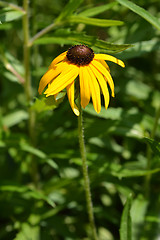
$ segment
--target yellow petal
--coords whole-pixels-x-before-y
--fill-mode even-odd
[[[74,102],[74,82],[73,82],[66,87],[67,91],[68,98],[72,109],[75,114],[75,115],[79,116],[79,112],[78,108]]]
[[[67,68],[68,64],[67,66],[66,62],[62,62],[58,64],[57,63],[56,67],[49,69],[43,76],[40,81],[39,88],[38,90],[39,94],[42,94],[43,91],[47,84],[48,84],[48,89],[50,86],[50,84],[52,80],[56,77],[63,71]]]
[[[58,63],[64,60],[66,56],[66,52],[63,52],[63,53],[56,57],[52,62],[49,67],[49,69],[52,68]]]
[[[54,95],[61,91],[65,88],[66,88],[66,86],[72,83],[78,75],[79,73],[79,69],[78,67],[74,65],[69,65],[68,63],[68,67],[56,78],[54,80],[45,92],[46,95],[47,93],[47,96],[52,95]]]
[[[100,92],[100,88],[95,76],[90,67],[90,64],[87,68],[88,71],[90,75],[89,81],[90,89],[92,97],[93,105],[96,112],[99,113],[101,109],[101,103]]]
[[[110,96],[109,98],[109,93],[108,89],[107,84],[102,74],[91,64],[90,63],[90,68],[91,68],[94,74],[98,81],[101,88],[102,92],[104,96],[105,104],[105,108],[107,109],[109,104],[109,100]]]
[[[107,63],[103,60],[97,60],[107,69],[110,73],[110,69]]]
[[[43,76],[40,81],[38,90],[39,94],[42,94],[43,91],[46,86],[46,85],[50,83],[50,80],[51,82],[53,78],[60,74],[60,69],[56,70],[55,69],[51,69],[47,71]]]
[[[125,64],[123,63],[124,62],[110,55],[104,54],[95,54],[95,55],[94,59],[99,60],[105,60],[113,62],[121,66],[121,67],[125,67]]]
[[[85,65],[84,68],[82,65],[80,68],[79,78],[80,84],[81,103],[81,105],[84,109],[87,106],[90,100],[90,96],[89,81],[90,76]]]
[[[106,68],[97,60],[93,60],[91,63],[94,67],[98,69],[99,72],[103,74],[106,78],[110,86],[112,93],[112,97],[114,97],[114,83],[112,78],[110,74]]]

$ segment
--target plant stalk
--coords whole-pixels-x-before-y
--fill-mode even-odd
[[[36,145],[36,141],[35,122],[35,114],[34,110],[31,109],[31,104],[33,97],[31,81],[30,59],[30,55],[29,36],[29,0],[23,0],[23,8],[25,12],[24,16],[23,17],[23,24],[24,42],[23,49],[24,59],[25,79],[24,87],[25,91],[27,106],[29,118],[28,122],[28,126],[30,141],[31,145],[34,146]],[[39,177],[37,169],[37,165],[35,159],[33,159],[33,156],[31,156],[30,171],[31,176],[33,181],[36,187],[38,185],[38,181]]]
[[[34,146],[35,140],[35,113],[30,107],[32,100],[33,96],[31,82],[30,62],[30,47],[28,46],[29,40],[29,2],[28,0],[24,0],[23,3],[23,7],[26,13],[23,17],[23,24],[24,40],[24,44],[23,48],[24,58],[25,78],[25,82],[24,85],[26,98],[28,110],[29,116],[29,133],[31,142]]]
[[[82,110],[81,106],[79,103],[80,114],[78,118],[78,125],[79,139],[80,149],[82,160],[82,167],[84,179],[84,183],[86,198],[87,208],[89,219],[90,224],[92,232],[92,236],[94,240],[98,240],[94,218],[93,207],[91,194],[90,185],[87,162],[85,146],[84,139],[83,125]]]
[[[152,131],[150,135],[151,138],[154,139],[156,134],[156,131],[158,126],[158,122],[160,118],[160,105],[158,109],[157,109],[154,123]],[[149,175],[146,175],[145,182],[145,194],[146,198],[149,198],[150,192],[150,188],[151,174],[147,174]],[[148,143],[147,148],[147,170],[150,170],[151,168],[152,152],[151,148],[150,147]]]

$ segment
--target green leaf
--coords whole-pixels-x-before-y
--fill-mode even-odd
[[[132,47],[132,45],[128,44],[121,44],[123,45],[109,43],[105,41],[96,39],[96,37],[92,36],[88,36],[83,33],[72,32],[68,30],[62,29],[55,33],[53,37],[47,37],[41,38],[35,41],[34,44],[54,44],[52,43],[61,44],[67,44],[71,45],[80,44],[84,44],[89,46],[92,47],[95,52],[112,53],[112,54],[115,53],[120,52],[130,47]]]
[[[102,105],[101,112],[98,114],[96,113],[92,105],[93,104],[89,104],[85,110],[84,111],[94,116],[96,116],[100,118],[115,120],[120,120],[124,111],[122,108],[113,108],[111,107],[107,109],[107,112],[106,110]]]
[[[22,11],[14,10],[10,8],[3,8],[3,9],[0,13],[0,20],[2,23],[3,25],[3,23],[13,21],[18,19],[24,15],[24,12]]]
[[[38,157],[39,158],[44,160],[44,162],[45,162],[53,168],[56,169],[58,169],[58,165],[51,159],[42,151],[29,145],[22,141],[23,142],[20,142],[21,151],[22,150],[26,152],[30,153]]]
[[[58,105],[62,102],[64,98],[66,93],[65,92],[61,92],[61,94],[60,92],[56,98],[56,102],[55,99],[53,96],[46,97],[48,98],[44,97],[41,99],[36,98],[36,100],[34,104],[33,104],[31,108],[35,110],[35,111],[40,113],[41,112],[51,110],[53,110],[58,107]]]
[[[99,14],[114,7],[116,4],[117,6],[117,2],[113,2],[108,4],[107,4],[99,6],[98,6],[91,8],[88,9],[78,14],[78,16],[89,17],[91,17]]]
[[[4,24],[0,23],[0,30],[10,30],[12,28],[12,24],[10,23],[6,23]]]
[[[145,223],[145,219],[148,205],[148,201],[141,195],[139,195],[133,202],[131,209],[132,226],[132,240],[137,240],[137,236],[140,236],[142,234],[142,230],[141,225],[142,227]]]
[[[158,168],[151,170],[138,170],[123,168],[119,166],[119,170],[118,167],[118,165],[116,170],[116,168],[111,171],[111,173],[112,175],[117,177],[121,179],[121,178],[125,178],[136,177],[145,176],[149,174],[154,174],[160,172],[160,168]]]
[[[68,4],[66,5],[59,16],[56,20],[55,22],[58,22],[64,20],[62,19],[66,20],[66,18],[68,18],[79,6],[84,0],[69,0]]]
[[[121,219],[120,230],[120,240],[131,240],[131,231],[132,225],[130,212],[132,200],[132,196],[130,196],[127,200],[127,201],[124,208]]]
[[[137,85],[137,81],[132,80],[130,81],[126,84],[126,93],[130,96],[132,96],[139,100],[147,100],[152,91],[150,87],[144,83],[139,81]]]
[[[144,55],[145,53],[149,53],[153,51],[158,50],[160,47],[160,41],[157,37],[156,39],[148,40],[150,41],[145,41],[134,43],[135,44],[131,47],[133,48],[128,49],[124,52],[118,55],[122,59],[128,59],[138,57]]]
[[[21,224],[21,229],[17,234],[15,238],[12,240],[39,240],[40,238],[40,228],[39,224],[36,224],[32,225],[29,223],[26,222]]]
[[[80,18],[77,14],[76,16],[72,16],[67,20],[71,23],[83,23],[83,24],[96,26],[103,27],[118,26],[125,24],[121,21],[113,20],[99,19],[95,18],[91,18],[80,16]]]
[[[16,125],[21,122],[28,119],[28,113],[26,111],[22,110],[18,110],[3,117],[2,121],[4,126],[8,127],[12,127],[12,126]]]
[[[152,149],[153,152],[158,156],[160,156],[160,142],[158,142],[153,139],[145,137],[144,140],[145,141],[149,144]]]
[[[4,192],[19,193],[22,195],[20,196],[26,199],[31,199],[31,198],[39,200],[43,200],[49,204],[50,206],[55,207],[55,205],[53,201],[47,196],[44,193],[30,187],[22,186],[18,185],[14,185],[15,184],[11,185],[0,185],[0,191]]]
[[[117,0],[119,3],[128,8],[132,11],[139,15],[154,26],[156,28],[159,30],[160,30],[160,23],[158,19],[158,18],[155,17],[146,10],[144,8],[140,7],[139,6],[135,4],[130,1],[126,0]]]
[[[2,57],[1,59],[4,65],[7,70],[8,71],[4,71],[4,73],[3,73],[5,77],[9,80],[14,82],[21,83],[21,84],[24,83],[24,78],[23,80],[24,72],[24,68],[23,64],[6,50],[5,50],[2,55]]]

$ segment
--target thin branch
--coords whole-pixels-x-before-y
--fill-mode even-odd
[[[54,28],[58,26],[62,25],[62,22],[55,22],[57,23],[53,23],[49,25],[45,28],[38,32],[35,36],[30,39],[29,44],[28,46],[31,47],[33,45],[34,41],[41,37],[52,30]]]
[[[13,67],[10,63],[6,63],[5,65],[6,69],[12,73],[13,73],[13,75],[17,77],[17,78],[21,84],[24,84],[25,80],[24,79]]]
[[[2,1],[0,1],[0,5],[4,6],[9,7],[15,10],[20,11],[25,14],[25,10],[23,8],[11,3],[7,3]]]

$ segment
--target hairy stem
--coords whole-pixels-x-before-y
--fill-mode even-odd
[[[88,172],[88,168],[87,164],[86,153],[84,140],[83,125],[82,113],[82,109],[79,103],[80,114],[78,118],[78,123],[79,139],[80,149],[82,160],[82,167],[84,179],[84,183],[86,198],[87,208],[90,224],[92,231],[92,235],[94,240],[98,240],[94,218],[93,209],[92,199],[91,195],[90,184]]]

